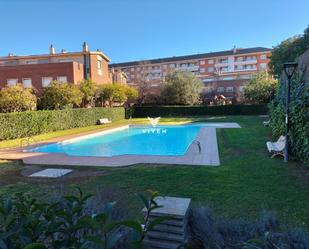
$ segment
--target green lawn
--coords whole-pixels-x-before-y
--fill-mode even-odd
[[[225,116],[227,117],[203,118],[165,118],[161,121],[171,123],[197,121],[218,122],[236,122],[242,125],[242,129],[217,129],[221,163],[220,167],[149,165],[139,165],[132,167],[117,169],[96,168],[95,170],[103,170],[104,174],[100,176],[90,177],[77,183],[87,192],[104,194],[107,200],[116,200],[126,207],[135,210],[132,214],[137,214],[141,206],[134,194],[138,192],[144,192],[148,189],[157,190],[162,195],[189,197],[193,199],[195,205],[205,205],[209,207],[220,217],[240,217],[255,218],[264,210],[275,211],[283,223],[309,228],[309,171],[296,163],[283,163],[282,157],[271,159],[266,151],[265,141],[271,139],[270,130],[262,126],[262,118],[254,116]],[[36,194],[47,192],[51,193],[60,183],[42,183],[34,182],[20,176],[19,173],[22,168],[21,163],[2,161],[0,165],[0,193],[12,193],[18,191],[30,191]],[[133,119],[132,123],[143,123],[146,119]],[[97,127],[76,129],[78,133],[90,129],[96,129]],[[61,182],[61,186],[64,185],[68,187],[72,186],[72,182]],[[42,135],[43,138],[49,138],[56,135]],[[65,130],[54,134],[65,135]],[[82,173],[84,169],[78,168]]]

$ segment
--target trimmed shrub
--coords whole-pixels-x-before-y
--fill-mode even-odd
[[[309,96],[309,82],[304,79],[302,73],[298,72],[293,78],[291,84],[290,120],[289,125],[289,137],[290,153],[297,159],[301,161],[308,167],[309,167]],[[286,94],[285,89],[285,84],[286,80],[283,76],[280,81],[279,90],[275,100],[269,105],[270,109],[270,126],[272,130],[274,136],[277,137],[285,133],[285,110],[286,102],[285,98]]]
[[[174,116],[184,116],[207,115],[258,115],[267,114],[268,110],[266,105],[227,105],[223,106],[150,106],[134,107],[133,110],[130,110],[130,114],[134,117],[161,116],[159,117]]]
[[[125,109],[121,107],[109,108],[99,108],[85,109],[73,109],[42,111],[33,111],[17,113],[10,113],[0,114],[0,140],[5,140],[25,137],[54,131],[86,126],[95,125],[98,119],[103,117],[111,119],[113,121],[120,120],[125,118]]]

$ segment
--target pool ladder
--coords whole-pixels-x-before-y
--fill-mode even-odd
[[[32,144],[38,142],[32,137],[28,137],[21,139],[20,143],[20,147],[29,146]]]
[[[199,152],[200,154],[202,150],[200,141],[196,140],[195,139],[192,143],[196,144],[198,146]]]

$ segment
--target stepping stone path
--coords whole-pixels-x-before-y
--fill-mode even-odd
[[[165,197],[157,197],[155,200],[157,204],[164,207],[153,210],[150,215],[150,220],[151,220],[160,216],[170,216],[171,219],[163,221],[162,223],[156,226],[152,230],[148,232],[144,240],[145,246],[150,249],[176,249],[183,248],[184,243],[187,241],[187,232],[188,212],[191,199],[187,198]],[[143,208],[143,213],[145,213],[147,209]]]
[[[72,170],[70,169],[58,169],[48,168],[34,173],[29,176],[30,177],[36,177],[53,178],[59,178],[64,176],[72,172]]]

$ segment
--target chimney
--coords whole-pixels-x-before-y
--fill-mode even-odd
[[[51,43],[50,48],[50,54],[55,54],[56,52],[55,48]]]
[[[62,49],[61,52],[63,54],[67,53],[68,52],[64,49]]]
[[[233,53],[236,54],[237,50],[236,46],[234,45],[233,49]]]
[[[87,43],[85,41],[83,44],[83,52],[89,52],[89,48]]]

